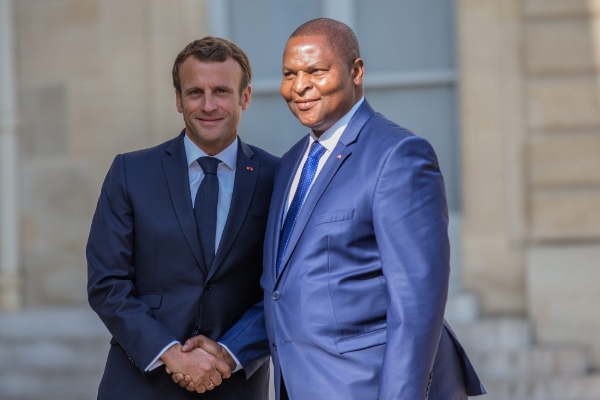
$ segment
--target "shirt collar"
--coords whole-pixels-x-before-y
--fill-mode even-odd
[[[237,136],[233,143],[219,153],[213,157],[217,158],[227,166],[231,170],[235,170],[236,163],[237,159],[238,143],[238,139]],[[205,156],[209,156],[201,149],[185,134],[184,137],[184,145],[187,157],[188,167],[193,163],[199,158]]]
[[[333,151],[345,129],[352,118],[358,109],[365,100],[364,95],[351,109],[347,114],[346,114],[332,126],[328,129],[318,138],[311,129],[310,135],[312,139],[311,142],[318,140],[329,152]]]

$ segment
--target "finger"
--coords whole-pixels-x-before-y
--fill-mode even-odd
[[[173,372],[167,367],[165,367],[165,369],[166,373],[170,374]]]
[[[186,389],[191,392],[195,391],[195,387],[193,383],[193,382],[189,383],[188,386],[186,386]]]
[[[183,380],[178,383],[180,387],[185,388],[191,384],[192,386],[193,389],[194,387],[194,386],[193,382],[187,382],[184,380]]]
[[[196,386],[195,390],[199,393],[203,393],[206,392],[206,389],[204,385],[200,384],[201,385]]]
[[[184,379],[184,377],[182,373],[176,373],[172,375],[172,380],[176,383],[178,383]]]
[[[195,348],[201,348],[204,343],[204,341],[205,337],[203,335],[199,335],[188,339],[184,344],[181,349],[182,352],[188,352],[194,349]]]

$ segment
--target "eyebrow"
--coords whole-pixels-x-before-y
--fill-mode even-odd
[[[322,62],[321,61],[311,64],[308,65],[302,68],[303,69],[316,69],[329,68]],[[295,71],[296,69],[289,67],[288,67],[284,65],[282,68],[283,71]]]

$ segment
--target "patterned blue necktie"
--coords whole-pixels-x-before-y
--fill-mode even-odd
[[[319,160],[326,150],[318,141],[314,141],[312,145],[307,159],[303,167],[298,185],[285,219],[281,233],[280,241],[277,255],[276,270],[276,275],[279,275],[282,260],[297,218],[299,212],[301,208],[311,183],[317,171]]]
[[[217,173],[218,166],[221,161],[217,158],[205,156],[197,159],[197,160],[205,175],[197,191],[194,203],[194,212],[206,266],[209,270],[215,256],[215,249],[219,184]]]

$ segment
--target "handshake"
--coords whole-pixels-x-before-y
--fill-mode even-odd
[[[201,335],[188,339],[183,346],[179,344],[174,345],[167,350],[160,358],[165,364],[167,373],[172,374],[173,381],[189,391],[196,391],[200,393],[213,389],[221,384],[223,378],[230,378],[232,370],[236,369],[236,363],[228,352],[219,344]]]

